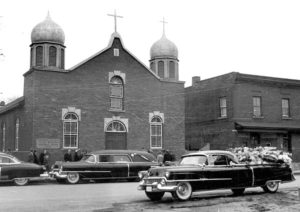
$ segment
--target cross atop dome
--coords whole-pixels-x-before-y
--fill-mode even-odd
[[[116,14],[116,10],[114,10],[114,14],[108,14],[106,15],[114,17],[114,27],[116,33],[117,31],[117,18],[123,18],[123,16],[119,16]]]
[[[164,16],[162,21],[159,22],[163,23],[163,35],[165,35],[165,24],[169,22],[166,22]]]

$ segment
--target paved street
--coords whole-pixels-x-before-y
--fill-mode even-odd
[[[30,212],[39,211],[93,211],[97,212],[120,211],[197,211],[235,211],[237,211],[300,211],[300,200],[298,194],[298,187],[300,187],[300,175],[296,175],[297,180],[291,183],[280,185],[280,190],[275,194],[264,194],[260,188],[251,189],[247,189],[245,195],[238,197],[233,196],[229,190],[223,190],[204,192],[196,192],[190,200],[185,202],[175,201],[171,198],[170,194],[166,194],[161,202],[152,202],[148,200],[144,193],[136,189],[138,182],[131,183],[125,182],[88,183],[75,185],[61,184],[54,182],[35,182],[27,186],[21,187],[2,184],[0,187],[0,211],[26,211]]]

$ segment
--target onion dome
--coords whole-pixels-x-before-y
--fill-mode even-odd
[[[158,58],[165,58],[165,57],[169,58],[173,58],[177,59],[178,57],[178,50],[175,44],[171,41],[166,38],[165,34],[163,34],[160,40],[156,41],[152,46],[150,50],[150,55],[151,59]]]
[[[31,33],[31,39],[32,43],[48,42],[62,44],[60,45],[64,45],[65,37],[64,33],[61,27],[53,21],[50,17],[49,12],[45,20],[34,27]]]

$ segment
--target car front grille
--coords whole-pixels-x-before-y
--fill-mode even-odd
[[[144,179],[145,183],[145,184],[149,184],[158,183],[161,181],[161,178],[146,178],[148,179]]]

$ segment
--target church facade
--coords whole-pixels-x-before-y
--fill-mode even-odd
[[[65,70],[65,48],[64,44],[65,38],[63,30],[48,15],[46,19],[33,28],[31,36],[30,55],[30,69],[24,75],[24,95],[0,109],[0,149],[5,152],[9,149],[19,155],[32,149],[37,149],[40,153],[44,148],[50,152],[52,161],[61,160],[64,152],[68,149],[84,149],[88,151],[107,149],[142,149],[156,151],[167,149],[178,156],[184,153],[185,128],[184,107],[184,82],[179,81],[178,60],[178,50],[174,43],[168,40],[164,32],[161,39],[154,43],[150,52],[150,69],[141,62],[125,48],[120,35],[116,30],[111,36],[108,46],[99,52],[70,69]]]

